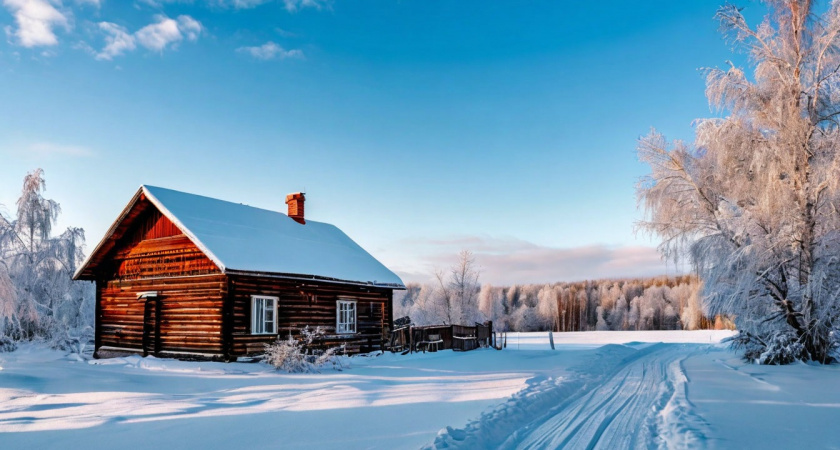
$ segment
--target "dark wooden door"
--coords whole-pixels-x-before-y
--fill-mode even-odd
[[[160,299],[156,297],[147,298],[144,307],[143,345],[143,352],[144,356],[151,354],[157,355],[160,350]]]

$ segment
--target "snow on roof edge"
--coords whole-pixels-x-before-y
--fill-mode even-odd
[[[170,189],[147,185],[141,185],[137,191],[118,216],[100,241],[88,255],[73,275],[74,280],[78,279],[91,263],[93,258],[112,237],[118,228],[143,195],[165,216],[175,225],[225,274],[259,274],[278,278],[308,280],[315,280],[333,283],[339,283],[386,288],[401,290],[406,289],[405,284],[399,276],[383,265],[365,250],[353,242],[356,246],[392,275],[399,282],[395,283],[371,281],[352,280],[313,274],[302,274],[272,272],[268,273],[253,271],[245,269],[228,269],[218,256],[210,250],[208,246],[171,211],[166,207],[163,201],[153,194],[153,189],[159,189],[169,191]],[[196,194],[191,194],[175,191],[183,194],[206,198],[211,200],[234,204],[236,203]],[[272,210],[241,204],[237,205],[273,213],[282,214]],[[336,229],[351,241],[353,241],[334,225],[323,223]]]
[[[146,195],[147,199],[155,205],[164,216],[165,216],[183,232],[219,269],[222,273],[226,273],[226,267],[216,255],[199,239],[195,236],[193,232],[180,221],[172,212],[167,209],[159,199],[152,194],[147,185],[142,185],[141,189]]]
[[[177,215],[166,207],[163,200],[154,195],[153,191],[172,192],[177,194],[201,198],[211,201],[223,203],[238,207],[243,207],[285,217],[287,216],[281,212],[202,195],[189,193],[155,186],[143,185],[142,189],[146,194],[148,199],[169,219],[204,253],[211,259],[224,274],[257,274],[286,279],[315,280],[330,282],[404,290],[406,285],[399,276],[379,261],[337,227],[328,223],[316,221],[306,221],[334,229],[350,242],[357,249],[392,276],[394,282],[377,282],[377,279],[353,279],[316,273],[255,270],[244,268],[227,267],[219,255],[210,250],[210,246],[199,238],[197,232],[192,231]]]
[[[396,290],[406,290],[406,286],[402,283],[377,283],[375,279],[373,282],[368,282],[352,280],[347,280],[316,275],[300,274],[289,274],[270,272],[262,272],[234,269],[228,269],[225,273],[231,275],[242,275],[263,276],[273,278],[289,279],[292,280],[316,281],[341,284],[351,284],[361,286],[388,288]]]

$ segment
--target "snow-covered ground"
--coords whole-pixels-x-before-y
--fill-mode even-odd
[[[421,447],[518,448],[716,447],[721,448],[840,448],[840,368],[800,364],[786,367],[749,366],[717,343],[731,332],[697,332],[599,332],[555,334],[555,351],[550,349],[547,333],[509,334],[507,349],[351,358],[347,370],[301,375],[280,374],[261,364],[192,362],[136,357],[86,361],[36,346],[25,346],[12,353],[0,354],[0,448],[133,448],[163,446],[167,448],[417,448]]]

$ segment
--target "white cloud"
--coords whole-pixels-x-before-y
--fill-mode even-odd
[[[183,38],[176,20],[163,16],[158,16],[157,21],[142,28],[134,34],[138,42],[145,47],[152,50],[161,51],[168,45],[181,41]]]
[[[93,6],[97,8],[101,7],[101,5],[104,0],[75,0],[75,3],[81,5],[88,5]]]
[[[39,46],[49,46],[58,44],[58,40],[54,32],[55,27],[70,28],[68,16],[60,11],[49,0],[3,0],[3,4],[14,16],[17,26],[16,30],[9,26],[4,29],[19,45],[29,48]]]
[[[275,0],[202,0],[207,6],[215,7],[241,9],[251,9],[264,4],[269,3]],[[307,8],[321,9],[329,6],[330,0],[282,0],[285,8],[290,12],[295,12],[299,10]],[[156,8],[162,8],[164,4],[175,3],[194,3],[194,0],[137,0],[139,3],[143,3]],[[81,1],[97,1],[95,0],[78,0]]]
[[[283,0],[286,9],[291,12],[295,12],[301,9],[308,8],[322,9],[324,7],[328,4],[327,0]]]
[[[248,9],[253,8],[268,2],[269,0],[217,0],[220,5],[225,6],[232,7],[238,9]]]
[[[242,9],[250,9],[269,2],[273,0],[205,0],[202,2],[212,7],[216,7]],[[193,3],[193,0],[137,0],[140,2],[156,8],[162,8],[164,4],[175,3]]]
[[[201,24],[196,20],[189,16],[185,15],[180,15],[178,19],[179,30],[186,36],[189,41],[196,41],[201,33],[203,28]]]
[[[149,24],[131,35],[125,27],[109,22],[99,22],[99,27],[106,35],[105,39],[106,44],[102,51],[96,53],[96,58],[102,60],[110,60],[136,48],[138,44],[148,49],[156,51],[162,51],[167,47],[176,45],[183,40],[196,41],[203,30],[201,23],[190,16],[184,15],[179,16],[175,19],[160,15],[156,17],[156,22]]]
[[[58,144],[47,142],[38,142],[29,145],[26,149],[28,155],[40,158],[56,156],[83,157],[88,157],[93,156],[94,153],[89,149],[85,147],[69,145]]]
[[[241,47],[237,49],[238,52],[245,53],[255,58],[263,60],[283,59],[290,58],[303,58],[303,53],[300,49],[287,50],[275,43],[270,41],[260,46],[248,47]]]
[[[107,34],[105,38],[106,45],[101,52],[96,53],[96,59],[103,60],[110,60],[114,57],[135,49],[136,47],[134,36],[128,32],[126,28],[116,24],[108,22],[100,22],[98,25],[101,30]]]

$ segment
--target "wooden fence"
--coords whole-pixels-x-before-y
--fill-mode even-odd
[[[391,351],[406,351],[410,352],[425,351],[431,336],[440,336],[441,343],[437,345],[437,349],[451,349],[457,351],[466,351],[481,347],[495,346],[492,321],[488,321],[483,324],[477,324],[474,326],[452,325],[407,326],[396,330],[391,339]]]

